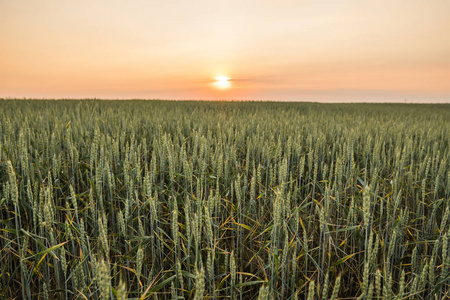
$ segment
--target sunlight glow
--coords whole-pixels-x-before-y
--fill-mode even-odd
[[[231,87],[230,77],[224,76],[217,76],[213,79],[217,80],[214,83],[215,87],[221,89],[227,89]]]

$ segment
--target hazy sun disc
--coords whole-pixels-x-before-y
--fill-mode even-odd
[[[214,82],[215,87],[221,89],[227,89],[231,87],[231,85],[230,78],[226,76],[218,76],[213,79],[217,80]]]

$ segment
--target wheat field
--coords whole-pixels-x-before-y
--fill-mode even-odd
[[[11,299],[357,299],[442,299],[450,297],[449,207],[450,191],[450,105],[280,103],[266,102],[124,101],[75,100],[0,100],[0,298]]]

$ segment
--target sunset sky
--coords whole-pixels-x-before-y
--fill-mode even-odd
[[[60,98],[167,99],[345,101],[450,102],[450,0],[336,1],[214,1],[208,0],[186,1],[123,1],[113,0],[77,1],[43,0],[39,1],[1,0],[0,5],[0,98]]]

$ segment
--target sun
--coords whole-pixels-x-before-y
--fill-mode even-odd
[[[231,87],[231,78],[226,76],[217,76],[213,79],[217,80],[214,83],[215,87],[219,89],[227,89]]]

